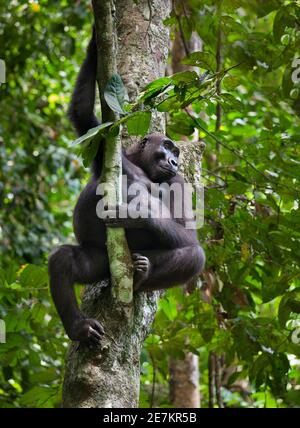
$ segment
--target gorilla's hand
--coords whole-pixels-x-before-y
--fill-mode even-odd
[[[148,277],[150,272],[151,266],[150,261],[147,257],[142,255],[138,253],[136,253],[132,255],[133,260],[134,274],[134,282],[133,286],[135,291],[137,291],[142,284]]]
[[[71,340],[80,342],[90,346],[95,346],[99,345],[101,341],[104,334],[104,330],[101,324],[97,321],[93,319],[81,319],[74,324],[70,333],[69,336]]]

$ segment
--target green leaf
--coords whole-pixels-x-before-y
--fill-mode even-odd
[[[226,110],[224,111],[232,110],[243,111],[244,109],[242,102],[232,95],[228,93],[224,93],[220,95],[221,103],[222,107]]]
[[[28,391],[21,397],[20,402],[23,406],[34,407],[40,407],[50,399],[53,395],[53,391],[54,390],[49,387],[36,386],[34,387]]]
[[[77,154],[83,158],[83,163],[85,167],[88,167],[96,156],[101,141],[101,137],[105,134],[108,137],[109,131],[114,122],[106,122],[96,127],[92,128],[85,134],[72,143],[72,146],[80,147]]]
[[[275,41],[278,43],[281,41],[281,38],[284,34],[286,27],[293,27],[295,24],[295,18],[289,13],[292,12],[292,8],[289,6],[285,6],[287,7],[282,7],[277,13],[274,19],[273,26],[273,33]]]
[[[167,98],[157,106],[157,110],[160,112],[168,112],[176,110],[178,110],[180,105],[178,101],[172,96]]]
[[[199,78],[198,74],[194,71],[184,71],[171,75],[173,76],[170,76],[172,80],[176,83],[182,82],[186,83],[198,80]]]
[[[126,119],[126,124],[129,135],[144,136],[148,131],[150,126],[151,118],[151,112],[141,111],[128,116]]]
[[[174,121],[173,121],[167,126],[168,132],[169,133],[172,139],[172,135],[177,137],[181,135],[189,136],[190,135],[194,132],[194,124],[190,119],[189,117],[185,118],[180,118]]]
[[[263,353],[255,360],[249,372],[249,379],[251,382],[255,382],[255,378],[260,380],[260,382],[256,381],[256,386],[258,387],[260,386],[262,382],[262,378],[260,377],[260,373],[264,373],[269,364],[270,356],[269,354]]]
[[[96,127],[92,128],[85,134],[74,141],[74,142],[70,145],[75,146],[79,145],[83,143],[88,143],[95,139],[98,139],[103,133],[107,127],[111,126],[114,122],[107,122],[102,124],[101,124]]]
[[[142,92],[146,94],[154,90],[161,89],[173,82],[172,81],[170,77],[164,77],[155,80],[149,84],[144,88]]]
[[[221,17],[221,27],[224,34],[229,35],[233,33],[237,33],[241,35],[245,35],[246,33],[246,28],[241,25],[241,24],[237,22],[237,20],[230,16],[226,15],[225,15]]]
[[[57,380],[58,376],[57,370],[53,367],[48,367],[50,368],[43,368],[43,370],[38,372],[33,373],[30,377],[30,381],[34,383],[43,383],[47,384],[56,380]]]
[[[222,7],[223,10],[227,12],[235,12],[241,5],[241,0],[223,0]]]
[[[285,329],[286,323],[291,317],[292,312],[293,313],[298,314],[300,313],[300,289],[298,288],[290,292],[285,294],[282,298],[279,305],[278,312],[278,319],[281,327]]]
[[[83,165],[86,167],[88,167],[94,159],[97,153],[100,143],[99,141],[90,141],[87,145],[85,144],[82,150]]]
[[[194,52],[190,54],[187,57],[182,60],[182,64],[197,66],[207,70],[213,71],[213,73],[216,69],[216,61],[215,56],[208,52]]]
[[[223,80],[223,85],[225,89],[230,91],[234,89],[238,86],[239,86],[241,82],[239,77],[235,76],[225,76],[225,77]]]
[[[167,298],[165,299],[164,299],[160,302],[160,306],[164,312],[171,321],[175,319],[177,315],[177,309],[176,300],[172,298]]]
[[[163,77],[152,82],[144,88],[139,97],[138,101],[141,103],[146,102],[144,103],[149,103],[151,100],[153,98],[164,92],[172,82],[171,78],[169,77]]]
[[[285,69],[282,79],[282,92],[284,96],[284,97],[289,98],[290,94],[290,93],[294,87],[294,84],[292,80],[292,74],[293,70],[291,67],[291,65],[288,65]]]
[[[275,396],[281,396],[285,394],[288,380],[287,375],[290,368],[290,364],[287,356],[283,353],[279,353],[270,359],[272,368],[272,377],[270,377],[268,383],[270,384],[271,390]]]
[[[48,282],[48,275],[47,270],[43,267],[38,266],[29,264],[25,267],[20,276],[20,283],[21,283],[23,287],[42,287],[47,286]]]
[[[253,1],[249,2],[249,7],[251,7],[257,14],[259,18],[263,17],[267,15],[274,10],[278,9],[281,5],[281,0],[251,0]]]
[[[249,184],[237,180],[234,181],[229,183],[227,187],[227,192],[230,194],[244,194],[249,188]]]
[[[45,316],[47,312],[47,308],[43,305],[39,303],[36,303],[34,306],[30,315],[31,318],[40,325],[44,320]]]
[[[126,89],[121,78],[118,74],[114,74],[108,82],[104,91],[104,97],[106,102],[111,109],[113,111],[119,114],[126,114],[123,108],[124,104],[128,102],[128,94]]]

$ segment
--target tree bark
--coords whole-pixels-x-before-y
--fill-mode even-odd
[[[190,352],[187,352],[182,360],[172,358],[169,365],[170,375],[170,397],[172,404],[175,408],[196,408],[200,407],[199,377],[199,365],[198,356]]]
[[[119,119],[119,115],[110,109],[105,100],[104,93],[107,84],[113,76],[117,74],[117,68],[116,57],[118,45],[114,16],[114,6],[111,0],[93,0],[93,8],[95,16],[95,26],[97,41],[97,77],[101,110],[101,115],[102,123],[109,122],[113,122]],[[107,237],[106,243],[109,261],[112,290],[113,295],[116,299],[116,303],[131,304],[133,295],[133,269],[131,256],[126,237],[124,228],[108,228],[106,232]],[[122,203],[122,151],[121,138],[118,136],[105,142],[103,167],[101,177],[101,184],[105,183],[105,186],[107,194],[106,198],[109,206],[114,206]],[[126,312],[130,317],[131,313],[130,308]]]
[[[66,368],[63,389],[63,407],[129,408],[138,406],[139,398],[140,370],[140,353],[143,342],[149,332],[157,307],[159,293],[139,293],[135,294],[132,302],[128,304],[117,303],[111,292],[109,279],[87,287],[83,297],[82,310],[87,316],[98,319],[102,324],[106,332],[101,349],[90,350],[73,343],[70,347],[66,361]],[[169,36],[167,28],[163,24],[163,20],[170,14],[170,4],[168,0],[118,0],[112,4],[113,16],[116,22],[118,46],[117,55],[117,65],[118,71],[128,89],[130,99],[134,100],[136,96],[143,86],[155,79],[164,76],[169,44]],[[152,130],[165,131],[165,123],[164,116],[157,113],[153,119]],[[123,135],[123,144],[130,144],[130,140]]]

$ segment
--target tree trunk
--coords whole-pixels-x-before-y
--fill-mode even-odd
[[[84,294],[82,308],[83,312],[88,316],[98,319],[104,327],[106,333],[101,349],[91,350],[72,344],[67,355],[65,376],[63,388],[63,407],[126,408],[137,407],[139,400],[140,368],[140,353],[143,342],[149,332],[156,310],[159,293],[137,293],[130,304],[117,303],[112,295],[109,279],[98,284],[88,286]],[[163,20],[170,14],[170,4],[168,0],[119,0],[111,4],[116,22],[118,46],[117,57],[117,65],[118,71],[128,89],[130,99],[133,100],[144,85],[155,79],[164,76],[169,44],[169,37],[167,28],[163,24]],[[164,115],[156,114],[152,124],[152,130],[165,131]],[[122,137],[125,145],[130,143],[129,139]]]
[[[198,408],[200,405],[199,378],[199,365],[198,356],[188,352],[182,360],[172,358],[169,365],[170,375],[170,397],[172,404],[175,408]]]

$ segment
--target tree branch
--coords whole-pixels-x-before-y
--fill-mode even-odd
[[[101,104],[102,118],[102,122],[114,121],[118,119],[117,115],[108,106],[104,98],[104,91],[107,83],[117,71],[116,59],[117,55],[117,40],[114,19],[114,3],[110,0],[93,0],[93,5],[95,17],[95,22],[97,42],[97,79]],[[133,287],[133,274],[132,261],[125,234],[125,230],[120,228],[107,228],[107,245],[112,283],[112,292],[117,301],[127,304],[132,301]],[[120,138],[113,138],[105,142],[103,170],[100,182],[105,183],[108,194],[108,205],[113,206],[122,202],[121,180],[122,174],[122,151]]]

